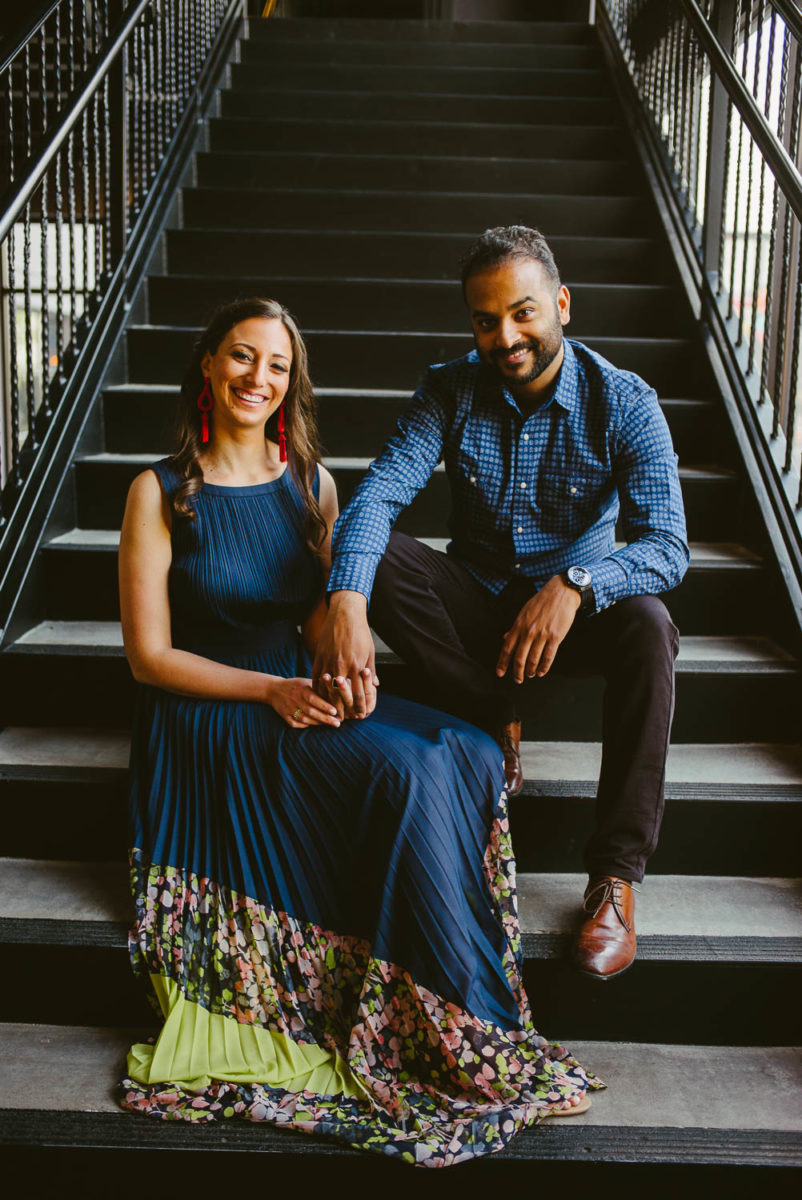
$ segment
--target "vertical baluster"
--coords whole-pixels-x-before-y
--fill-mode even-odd
[[[788,405],[785,423],[786,447],[783,469],[785,473],[790,472],[794,450],[794,436],[796,421],[797,391],[799,372],[800,340],[800,325],[802,321],[802,239],[799,239],[796,268],[796,283],[792,318],[793,336],[790,363],[790,383],[788,397]]]
[[[17,355],[16,280],[16,226],[11,227],[6,243],[8,286],[7,302],[8,308],[9,386],[10,426],[9,469],[15,486],[19,486],[18,466],[20,443],[19,408],[19,385]],[[16,175],[16,152],[14,144],[15,128],[14,115],[13,64],[9,64],[9,101],[7,123],[9,142],[9,181],[14,182]]]
[[[166,137],[165,133],[166,123],[166,105],[165,70],[163,36],[164,9],[163,0],[157,0],[155,8],[155,50],[157,106],[158,119],[157,128],[157,163],[159,163],[166,148]]]
[[[34,450],[38,445],[35,419],[36,411],[36,397],[35,393],[36,375],[34,360],[32,317],[31,252],[31,202],[25,205],[23,225],[23,284],[25,331],[26,393],[26,412],[29,447]]]
[[[767,394],[771,345],[774,334],[773,325],[774,273],[777,238],[780,190],[772,178],[773,199],[772,214],[769,237],[769,253],[767,269],[767,280],[764,323],[764,332],[758,404],[765,402]],[[782,140],[785,128],[790,40],[787,28],[783,25],[783,47],[780,72],[779,105],[777,119],[777,136]],[[770,104],[771,87],[767,84],[766,100],[767,112]],[[774,34],[775,14],[772,13],[772,37]]]
[[[56,370],[59,392],[65,383],[64,360],[65,332],[64,325],[64,246],[63,225],[64,203],[62,188],[62,168],[63,150],[55,155],[54,176],[56,232],[55,241],[56,275],[56,324],[55,335],[57,364]],[[61,46],[62,27],[61,22],[61,7],[56,10],[55,33],[55,57],[54,68],[55,92],[57,108],[61,110],[61,89],[60,85],[62,65]]]
[[[743,343],[747,316],[748,276],[751,237],[750,230],[753,202],[753,182],[755,144],[750,134],[749,139],[747,175],[747,189],[743,244],[744,245],[740,286],[741,308],[738,325],[738,331],[735,344],[739,346]],[[763,9],[763,0],[759,0],[758,25],[756,33],[755,60],[753,75],[753,92],[757,93],[759,67],[761,55],[762,32],[761,21]],[[751,11],[750,11],[746,30],[744,56],[744,81],[748,83],[747,74],[748,45],[751,26]],[[756,246],[755,273],[757,270],[757,244]]]
[[[786,201],[783,225],[783,252],[779,298],[778,334],[775,361],[774,409],[772,427],[772,437],[776,437],[780,427],[786,379],[786,366],[785,362],[787,327],[786,315],[789,296],[791,249],[793,227],[791,207]],[[800,121],[800,86],[802,74],[799,51],[797,51],[791,90],[792,106],[788,146],[789,154],[796,160]]]
[[[733,109],[733,120],[737,128],[737,146],[735,176],[735,189],[733,209],[733,224],[728,303],[727,317],[731,318],[734,312],[738,233],[738,218],[740,210],[740,193],[742,158],[742,147],[744,136],[743,124],[737,112]],[[734,59],[737,53],[737,40],[740,30],[741,2],[739,0],[736,9]],[[746,56],[748,37],[744,38],[744,60]],[[749,24],[747,16],[747,34]],[[743,74],[745,74],[745,63]]]
[[[676,163],[676,170],[681,190],[685,192],[685,205],[687,208],[688,186],[688,177],[686,167],[687,145],[687,104],[689,88],[688,55],[689,30],[684,18],[680,15],[678,27],[678,54],[679,82],[677,102],[677,121],[678,129]]]
[[[147,43],[148,96],[148,128],[149,132],[148,143],[149,160],[148,165],[148,187],[154,177],[158,160],[157,145],[157,105],[158,83],[156,74],[155,51],[155,20],[153,14],[146,27]]]
[[[49,172],[45,172],[42,180],[41,193],[41,233],[40,237],[41,253],[40,263],[41,279],[41,335],[42,377],[42,410],[45,418],[50,418],[51,412],[49,382],[49,282],[48,237]],[[46,43],[46,34],[44,24],[40,30],[40,57],[42,130],[46,132],[48,117]]]
[[[724,149],[722,173],[722,187],[721,216],[718,242],[716,296],[721,298],[724,288],[728,206],[727,200],[730,183],[731,149],[734,134],[735,112],[731,100],[727,98],[727,114],[725,126]],[[738,0],[733,24],[730,57],[735,59],[740,8],[740,0]],[[711,77],[711,87],[710,98],[712,107],[714,100],[715,80]],[[714,147],[708,146],[708,155]]]
[[[81,191],[82,269],[83,301],[82,319],[88,322],[90,305],[89,258],[90,156],[88,142],[88,108],[84,107],[81,121]],[[88,56],[87,33],[88,25],[85,0],[81,0],[82,52],[82,73],[86,79],[88,64]]]
[[[771,284],[770,277],[761,270],[763,256],[766,167],[765,161],[761,153],[760,158],[760,175],[757,217],[756,269],[754,274],[752,296],[752,312],[750,330],[748,358],[748,372],[754,370],[757,329],[757,310],[762,281],[765,292],[764,307],[764,315],[767,311],[768,295]],[[768,119],[770,109],[770,101],[773,78],[773,64],[775,49],[775,29],[776,15],[772,12],[769,21],[769,34],[767,50],[766,79],[763,109]],[[756,57],[755,84],[755,98],[758,99],[760,52]],[[760,0],[758,21],[761,28],[765,17],[764,0]],[[768,320],[764,319],[764,342],[769,337]],[[759,403],[764,398],[760,394]]]

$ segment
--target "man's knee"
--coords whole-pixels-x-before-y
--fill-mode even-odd
[[[679,632],[662,600],[655,595],[641,595],[621,601],[619,605],[620,640],[630,653],[651,657],[665,652],[676,658],[679,646]]]

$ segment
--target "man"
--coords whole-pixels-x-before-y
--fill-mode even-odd
[[[616,368],[578,342],[565,342],[562,329],[570,320],[570,299],[545,240],[536,230],[515,226],[486,230],[464,259],[463,286],[477,349],[459,360],[430,368],[392,438],[357,489],[336,526],[329,612],[314,666],[319,687],[337,686],[347,710],[359,718],[372,710],[373,645],[366,615],[383,638],[414,668],[426,698],[495,732],[502,748],[508,792],[521,788],[519,695],[521,687],[536,688],[555,662],[606,677],[603,749],[595,831],[586,848],[585,916],[573,952],[578,966],[591,975],[607,979],[630,966],[636,950],[632,885],[640,881],[657,840],[662,815],[665,761],[673,708],[673,683],[678,634],[657,594],[678,585],[688,565],[688,549],[675,453],[656,395],[639,377]],[[442,457],[452,491],[451,542],[445,555],[390,529],[396,517],[425,484]],[[626,545],[616,550],[613,531],[619,512]]]

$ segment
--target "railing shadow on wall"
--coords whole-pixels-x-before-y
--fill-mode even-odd
[[[121,332],[129,302],[151,254],[155,238],[196,139],[198,127],[246,11],[242,0],[52,0],[28,16],[20,35],[8,38],[0,56],[0,95],[5,103],[5,128],[0,131],[0,369],[4,400],[0,416],[0,638],[112,349]]]
[[[602,45],[612,66],[680,261],[686,288],[708,336],[708,347],[743,457],[796,614],[802,630],[802,395],[802,176],[799,171],[802,88],[802,14],[786,0],[598,0],[597,19]]]

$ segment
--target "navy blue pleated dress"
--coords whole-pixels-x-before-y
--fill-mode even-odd
[[[237,1117],[328,1135],[422,1165],[441,1166],[498,1150],[519,1130],[558,1110],[568,1098],[600,1085],[563,1049],[536,1033],[522,984],[514,876],[500,749],[490,737],[465,722],[383,692],[371,717],[334,727],[291,729],[267,704],[192,699],[143,685],[139,691],[131,754],[131,878],[137,912],[129,941],[132,960],[164,1020],[158,1039],[133,1045],[119,1093],[123,1107],[165,1119],[206,1121]],[[194,499],[196,521],[174,515],[169,583],[173,645],[228,665],[288,677],[311,675],[311,662],[297,629],[321,596],[321,566],[305,544],[303,501],[288,468],[276,481],[248,487],[203,486]],[[180,482],[167,459],[153,467],[169,499]]]

